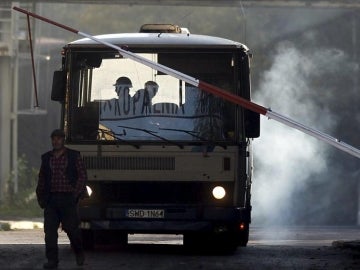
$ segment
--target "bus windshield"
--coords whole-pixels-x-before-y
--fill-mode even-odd
[[[132,60],[124,58],[115,53],[83,52],[78,52],[72,54],[70,77],[71,87],[70,133],[72,141],[198,141],[232,141],[234,135],[235,109],[233,105],[169,75],[164,74]],[[139,53],[143,57],[170,67],[233,92],[236,85],[234,81],[234,62],[232,54],[228,53],[217,54],[211,53],[168,53]]]

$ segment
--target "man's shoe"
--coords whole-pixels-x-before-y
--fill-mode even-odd
[[[76,262],[78,266],[80,266],[84,265],[85,257],[83,252],[79,252],[81,253],[77,253],[76,256]]]
[[[43,268],[46,269],[57,269],[58,265],[58,262],[56,261],[49,261],[43,265]]]

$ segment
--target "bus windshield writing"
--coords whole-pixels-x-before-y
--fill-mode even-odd
[[[77,61],[83,64],[73,65],[71,82],[73,82],[72,93],[73,109],[71,113],[72,121],[71,132],[73,140],[104,140],[108,141],[117,140],[142,141],[174,140],[179,141],[221,141],[232,140],[231,136],[234,132],[234,117],[233,106],[216,97],[182,81],[130,60],[121,58],[117,54],[112,57],[103,57],[96,67],[89,65],[89,53],[83,55],[78,52]],[[210,70],[196,70],[195,66],[191,66],[191,71],[201,75],[221,87],[231,88],[233,84],[229,79],[232,75]],[[158,54],[140,54],[153,61],[158,62]],[[230,70],[231,61],[229,60],[224,70]],[[167,55],[164,61],[171,63],[171,57]],[[193,57],[190,53],[186,57]]]

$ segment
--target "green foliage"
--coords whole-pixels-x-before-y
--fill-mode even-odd
[[[31,217],[39,217],[43,214],[37,203],[36,195],[35,191],[37,183],[37,170],[34,168],[29,168],[27,160],[23,154],[18,160],[18,177],[18,190],[15,194],[15,172],[13,171],[7,183],[7,191],[4,199],[0,204],[0,208],[1,218]]]
[[[0,231],[10,231],[11,229],[11,227],[9,223],[0,223]]]

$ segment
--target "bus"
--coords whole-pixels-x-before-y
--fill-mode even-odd
[[[91,248],[100,243],[126,243],[129,234],[176,234],[183,235],[184,246],[215,250],[235,250],[239,246],[246,246],[249,238],[249,225],[251,221],[251,188],[253,167],[251,141],[260,135],[260,118],[258,114],[215,96],[183,81],[122,56],[118,51],[85,37],[65,45],[62,51],[61,69],[54,72],[51,99],[61,103],[61,125],[66,135],[66,145],[71,148],[80,151],[88,172],[87,195],[79,204],[80,225],[85,247]],[[248,100],[251,100],[250,69],[251,53],[245,45],[238,42],[218,37],[193,34],[186,29],[172,24],[149,24],[141,26],[139,33],[125,33],[100,35],[95,38],[118,46],[152,61],[189,75]]]

